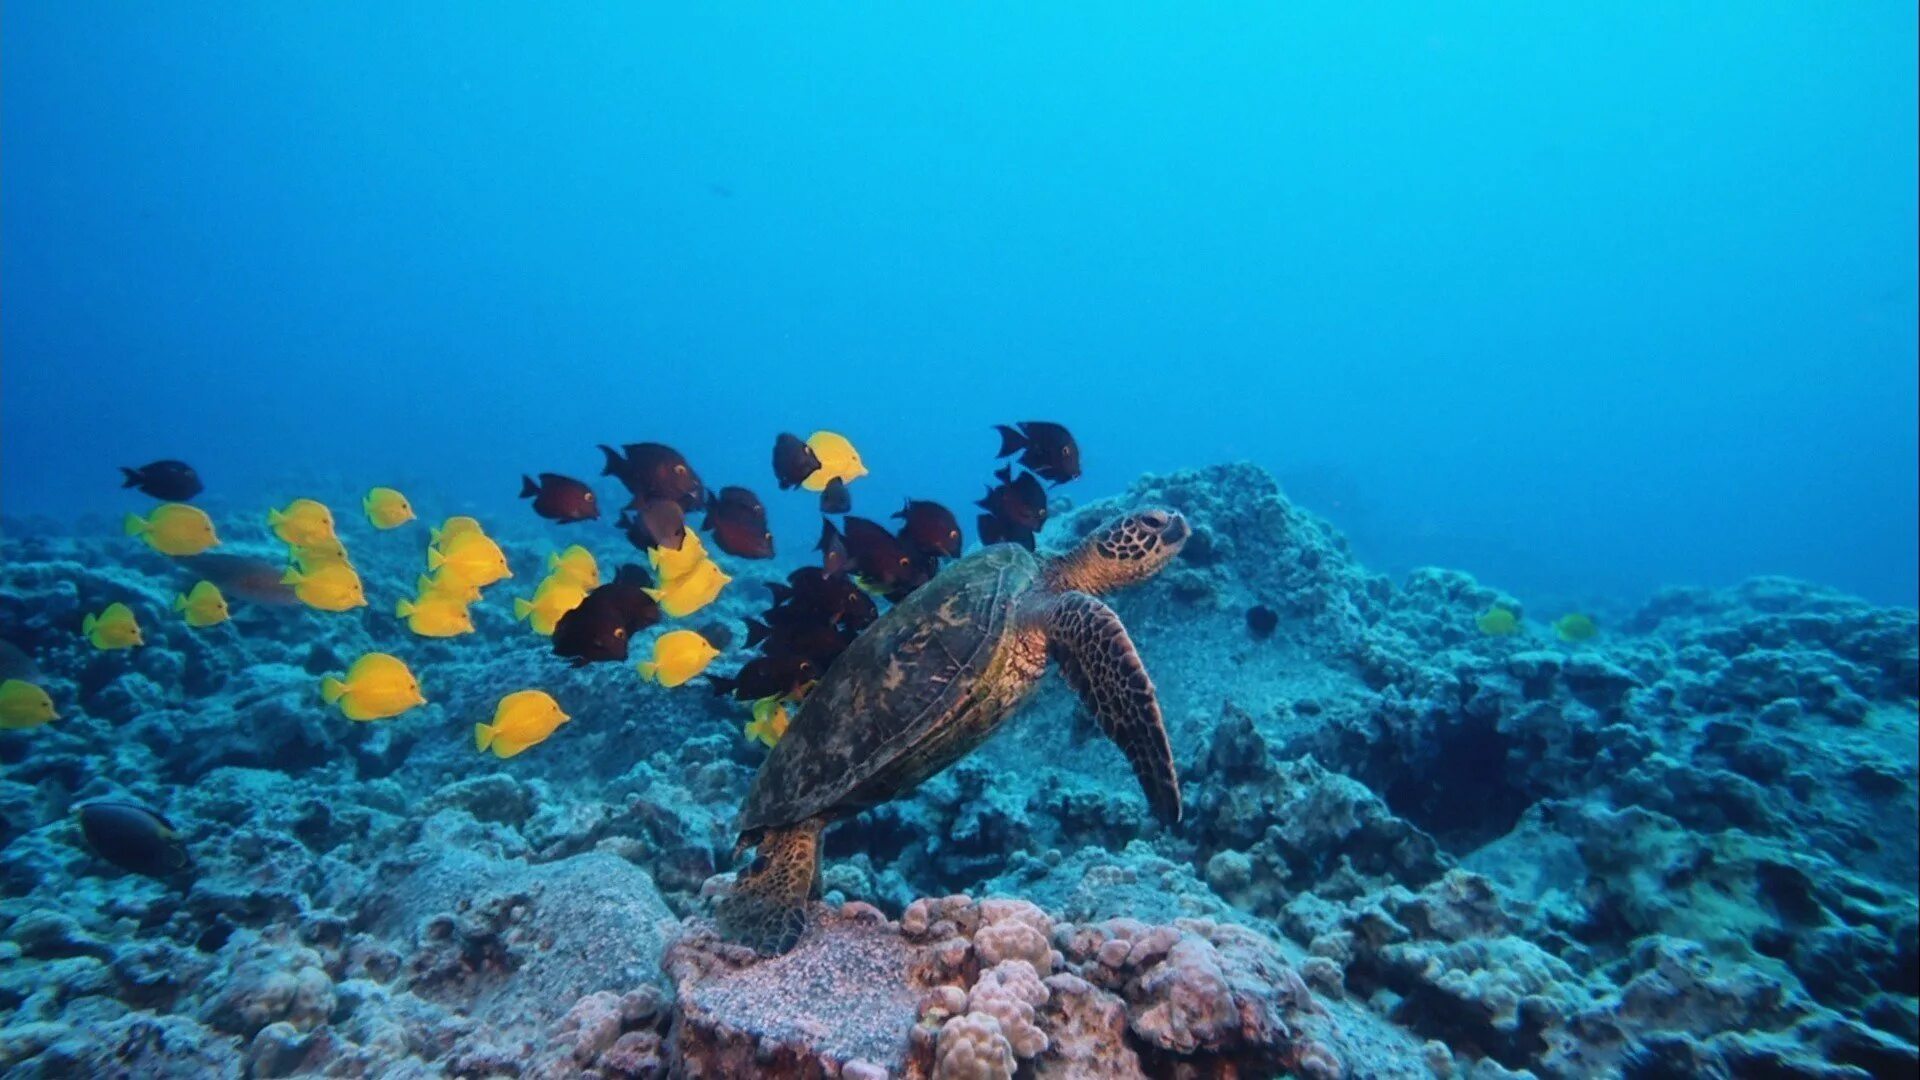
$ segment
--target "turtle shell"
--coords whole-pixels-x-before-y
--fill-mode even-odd
[[[789,825],[825,812],[840,817],[882,802],[946,764],[926,761],[969,705],[981,706],[979,690],[1009,631],[1017,600],[1035,586],[1041,567],[1021,546],[1003,544],[986,548],[955,563],[890,610],[852,643],[810,694],[758,772],[737,825],[742,834]],[[998,703],[991,694],[980,720],[996,719],[1019,698],[1014,692]]]

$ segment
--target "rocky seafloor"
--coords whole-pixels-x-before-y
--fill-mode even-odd
[[[1115,600],[1159,685],[1187,796],[1187,820],[1170,830],[1153,822],[1119,753],[1076,723],[1072,696],[1052,679],[989,746],[919,790],[827,832],[824,908],[792,954],[761,960],[716,940],[703,908],[729,869],[730,822],[762,751],[740,736],[741,715],[696,686],[663,691],[613,663],[570,671],[510,616],[509,594],[529,591],[554,540],[590,542],[610,567],[623,543],[608,529],[502,535],[518,573],[475,609],[480,633],[444,642],[407,636],[390,607],[420,568],[424,530],[369,536],[342,525],[375,605],[344,615],[236,604],[232,624],[196,632],[164,610],[194,576],[113,531],[10,520],[0,547],[0,637],[28,653],[64,718],[0,738],[0,1063],[7,1076],[1267,1076],[1913,1076],[1920,1068],[1915,616],[1782,578],[1666,592],[1602,617],[1599,637],[1568,645],[1533,617],[1510,638],[1482,634],[1475,616],[1520,601],[1461,573],[1425,569],[1396,584],[1359,566],[1341,537],[1250,465],[1144,478],[1123,497],[1058,514],[1041,542],[1061,548],[1121,507],[1155,501],[1184,511],[1197,533],[1173,569]],[[70,811],[91,798],[130,798],[160,809],[185,835],[196,873],[176,883],[126,874],[86,850]],[[406,657],[432,703],[388,722],[351,723],[320,703],[317,678],[372,648]],[[575,719],[546,742],[507,762],[474,752],[470,729],[504,692],[545,687]],[[76,633],[82,615],[121,599],[141,614],[147,647],[97,653]],[[762,607],[772,564],[734,565],[738,580],[713,611],[733,624]],[[262,526],[219,515],[226,551],[272,553]],[[1274,635],[1255,639],[1244,615],[1256,603],[1280,613]]]

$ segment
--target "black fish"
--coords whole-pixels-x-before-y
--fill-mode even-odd
[[[842,479],[835,477],[827,483],[820,494],[820,509],[823,514],[845,514],[851,512],[852,504],[850,492]]]
[[[599,509],[595,493],[587,484],[576,479],[557,474],[541,473],[537,484],[533,478],[524,475],[519,497],[533,499],[533,509],[541,516],[563,524],[599,518]]]
[[[1051,482],[1063,483],[1081,476],[1081,464],[1077,442],[1067,428],[1057,423],[1038,421],[1025,421],[1014,426],[996,425],[1002,441],[997,458],[1020,453],[1020,463]]]
[[[798,486],[821,467],[821,463],[813,449],[803,440],[789,433],[782,433],[777,437],[773,452],[773,468],[780,490],[787,490]]]
[[[732,643],[734,635],[732,629],[725,622],[714,620],[693,628],[717,650],[725,651]]]
[[[635,443],[624,446],[624,456],[606,445],[599,446],[606,458],[603,474],[616,477],[635,495],[643,499],[665,498],[674,500],[690,511],[698,508],[705,493],[701,480],[681,454],[672,448],[659,443]]]
[[[702,529],[713,535],[717,546],[726,553],[747,559],[766,559],[774,556],[773,536],[767,526],[766,513],[758,498],[744,488],[730,487],[723,490],[722,496],[709,497]]]
[[[618,523],[636,548],[667,548],[678,551],[684,545],[687,529],[685,512],[677,501],[669,499],[651,499],[642,504],[624,509]]]
[[[981,543],[989,545],[1000,543],[1017,543],[1031,551],[1036,550],[1035,533],[1003,521],[992,514],[980,514],[975,522]]]
[[[577,607],[561,616],[555,626],[551,641],[555,655],[569,659],[575,667],[598,661],[625,661],[633,634],[661,621],[662,614],[657,604],[644,590],[652,582],[646,570],[628,564],[620,569],[613,580],[592,590]]]
[[[1022,472],[1015,478],[1010,467],[1004,467],[993,475],[1002,483],[989,489],[985,497],[976,504],[1003,522],[1037,534],[1046,521],[1048,510],[1045,489],[1031,472]]]
[[[845,543],[855,572],[890,599],[898,600],[929,579],[926,567],[913,557],[901,541],[883,526],[868,519],[850,516],[845,519]]]
[[[150,877],[166,879],[190,870],[191,859],[178,833],[164,817],[145,807],[131,802],[95,801],[83,805],[76,811],[83,836],[95,854],[123,869]]]
[[[136,469],[121,467],[124,477],[123,488],[134,488],[153,497],[170,501],[187,501],[203,491],[203,485],[195,469],[182,461],[167,459],[156,461]]]
[[[737,700],[749,701],[772,696],[790,694],[818,677],[818,668],[810,659],[798,656],[767,657],[763,656],[750,661],[732,676],[709,676],[709,681],[716,694],[733,697]]]
[[[852,635],[829,623],[817,622],[799,622],[771,625],[755,620],[748,620],[747,646],[759,648],[768,657],[797,656],[812,660],[821,671],[850,644]]]
[[[822,533],[815,549],[822,553],[821,568],[828,574],[839,573],[846,569],[848,564],[848,554],[843,537],[830,518],[822,518]]]
[[[790,573],[785,583],[770,583],[768,587],[776,604],[767,614],[767,621],[776,625],[813,621],[831,623],[853,632],[863,629],[878,618],[877,605],[846,573],[830,573],[814,567],[801,567]]]
[[[908,499],[902,510],[892,516],[904,522],[899,532],[899,538],[909,547],[922,554],[952,557],[958,557],[961,552],[963,539],[958,522],[952,512],[937,502]]]
[[[1273,609],[1263,605],[1255,605],[1247,610],[1246,619],[1250,635],[1258,640],[1270,637],[1278,626],[1279,616]]]

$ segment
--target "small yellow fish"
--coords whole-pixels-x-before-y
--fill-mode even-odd
[[[143,645],[144,641],[140,629],[130,608],[125,603],[113,602],[97,615],[88,613],[83,620],[82,632],[96,648],[104,650],[125,649]]]
[[[439,528],[430,530],[430,545],[442,546],[470,533],[484,534],[484,530],[475,518],[468,516],[454,516],[446,519]]]
[[[1481,632],[1489,636],[1501,637],[1515,634],[1519,628],[1519,620],[1513,611],[1501,606],[1495,606],[1476,617],[1476,623]]]
[[[343,676],[325,676],[321,682],[321,694],[326,704],[337,705],[348,719],[362,721],[389,718],[426,703],[417,681],[405,663],[392,655],[376,652],[363,655],[354,662]]]
[[[438,570],[478,587],[483,587],[513,576],[501,549],[493,540],[482,533],[474,532],[462,534],[436,548],[429,548],[428,564],[429,570]]]
[[[284,509],[270,509],[268,516],[268,522],[272,530],[282,541],[295,546],[310,546],[335,536],[334,521],[330,511],[324,504],[312,499],[296,498]]]
[[[514,618],[528,621],[534,632],[546,636],[551,636],[561,616],[579,606],[585,600],[586,590],[572,580],[561,576],[556,572],[542,582],[531,599],[514,598]]]
[[[420,575],[416,582],[417,592],[421,598],[437,596],[464,606],[478,601],[482,598],[481,589],[457,577],[441,572],[431,575]]]
[[[338,612],[366,605],[366,599],[360,578],[351,566],[343,563],[325,563],[305,572],[297,568],[289,568],[280,580],[282,584],[293,586],[295,594],[303,603],[320,610]]]
[[[752,706],[752,720],[743,727],[743,734],[748,740],[760,742],[768,748],[775,747],[786,732],[791,718],[784,698],[778,695],[756,700]]]
[[[188,593],[176,596],[172,606],[174,611],[184,613],[185,620],[189,626],[197,628],[212,626],[227,621],[230,615],[228,606],[222,593],[212,582],[201,580]]]
[[[636,666],[639,673],[643,678],[669,688],[680,686],[701,673],[720,653],[701,634],[690,630],[680,629],[663,634],[655,640],[652,660],[639,662]]]
[[[373,487],[363,499],[363,509],[372,525],[381,530],[393,529],[415,519],[415,512],[402,492],[386,487]]]
[[[327,565],[343,565],[349,567],[353,566],[343,542],[334,537],[324,537],[310,544],[289,546],[289,555],[294,564],[305,574]]]
[[[40,686],[18,679],[8,679],[0,683],[0,730],[22,730],[37,727],[58,718],[51,698]]]
[[[139,537],[155,550],[171,556],[190,556],[199,554],[219,543],[212,521],[204,511],[190,505],[179,503],[167,503],[155,508],[145,520],[133,513],[126,514],[123,525],[125,535]]]
[[[658,547],[646,549],[650,564],[663,586],[668,586],[685,578],[703,564],[710,562],[704,545],[696,531],[689,529],[679,550]]]
[[[492,724],[475,724],[475,748],[484,752],[489,750],[500,758],[509,758],[545,740],[562,724],[570,719],[551,696],[539,690],[524,690],[507,695],[498,703]]]
[[[732,578],[711,560],[707,560],[681,578],[667,583],[663,588],[643,590],[658,603],[669,617],[680,618],[697,611],[713,601]]]
[[[816,431],[806,442],[820,462],[820,467],[802,481],[802,487],[810,491],[823,491],[834,478],[846,483],[868,474],[858,452],[845,437],[829,431]]]
[[[1598,632],[1597,625],[1591,617],[1582,613],[1569,613],[1556,620],[1553,625],[1558,637],[1564,642],[1577,642],[1592,639]]]
[[[396,603],[396,615],[406,620],[410,630],[421,636],[443,638],[474,632],[475,628],[467,605],[440,593],[428,593],[412,600],[402,599]]]
[[[591,591],[601,583],[597,562],[591,552],[579,545],[573,545],[563,551],[549,556],[548,565],[552,572],[550,577],[564,577],[572,581],[584,590]]]

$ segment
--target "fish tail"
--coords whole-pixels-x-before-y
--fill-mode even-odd
[[[123,484],[123,488],[131,488],[136,486],[144,479],[138,470],[126,467],[120,467],[125,477]]]
[[[171,609],[176,612],[185,611],[188,605],[188,597],[183,594],[177,594],[172,603]]]
[[[299,571],[296,567],[288,567],[280,580],[280,584],[293,585],[297,585],[303,580]]]
[[[416,609],[415,604],[406,598],[402,598],[397,601],[395,610],[398,617],[405,618],[411,616]]]
[[[346,691],[346,684],[338,678],[331,676],[326,676],[321,683],[321,693],[324,702],[329,705],[336,704]]]
[[[269,525],[277,525],[285,520],[285,516],[279,509],[270,509],[267,516]]]
[[[539,491],[538,486],[531,477],[523,474],[522,481],[522,487],[518,497],[525,498],[532,498],[538,495]]]
[[[427,561],[430,570],[437,570],[446,562],[445,557],[439,550],[430,548]]]
[[[127,513],[123,520],[123,535],[132,536],[140,535],[149,529],[147,522],[134,513]]]
[[[98,619],[96,615],[89,613],[83,618],[82,633],[90,635],[98,625]]]
[[[642,678],[650,682],[658,682],[658,665],[650,661],[642,661],[637,664],[637,669]]]
[[[746,623],[747,630],[746,641],[746,647],[751,648],[756,647],[769,636],[771,631],[768,625],[758,620],[748,619]]]
[[[601,476],[618,476],[625,463],[623,457],[610,446],[599,445],[598,449],[602,451],[606,459]]]
[[[995,457],[1005,457],[1027,448],[1028,442],[1025,435],[1015,428],[1007,425],[994,425],[1001,438],[1001,447]]]
[[[738,679],[723,676],[709,675],[708,680],[710,687],[715,695],[723,698],[732,696],[738,683]]]
[[[514,615],[515,620],[525,620],[534,610],[534,605],[529,601],[523,598],[515,598],[513,603]]]
[[[429,527],[429,540],[430,546],[439,544],[442,534],[442,529],[435,527]]]
[[[490,725],[476,723],[474,729],[475,746],[477,750],[484,752],[492,745],[494,737],[494,730]]]

